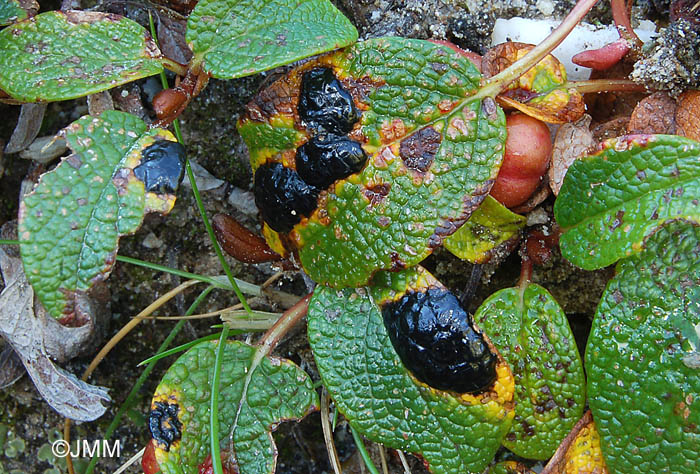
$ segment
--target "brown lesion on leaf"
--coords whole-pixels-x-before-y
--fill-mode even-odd
[[[386,83],[380,80],[375,80],[368,76],[364,76],[359,78],[355,78],[349,75],[338,77],[341,83],[351,96],[358,110],[368,110],[369,106],[367,103],[367,99],[372,92]]]
[[[399,271],[404,269],[408,266],[406,264],[402,259],[401,261],[400,255],[396,252],[391,252],[390,256],[391,260],[391,266],[390,271]]]
[[[58,290],[64,295],[65,301],[65,305],[62,311],[62,316],[56,319],[60,324],[67,327],[82,327],[90,322],[92,312],[86,311],[84,307],[88,297],[84,291],[72,289],[60,288]],[[102,280],[106,279],[106,275],[100,274]]]
[[[529,423],[525,420],[520,421],[520,423],[522,430],[523,434],[528,437],[534,437],[536,433],[534,427]]]
[[[423,172],[427,172],[430,168],[439,149],[443,136],[430,126],[421,129],[400,141],[399,155],[408,169]]]
[[[264,123],[269,122],[271,118],[280,115],[295,117],[295,122],[298,122],[297,108],[300,79],[297,75],[288,75],[276,81],[268,87],[264,89],[251,100],[245,107],[243,115],[241,116],[240,123],[244,123],[247,121],[260,122]]]
[[[362,193],[369,202],[370,206],[374,207],[379,205],[385,200],[389,193],[391,187],[391,183],[378,183],[380,184],[375,184],[362,189]]]
[[[468,220],[471,215],[480,205],[489,193],[494,183],[495,179],[488,179],[475,189],[473,193],[463,197],[463,209],[461,214],[457,217],[444,219],[437,225],[433,233],[428,240],[428,248],[433,249],[441,246],[445,238],[451,235]]]
[[[406,125],[403,120],[399,118],[396,118],[390,121],[383,121],[380,127],[380,132],[381,138],[383,143],[391,143],[402,138],[406,135],[407,131]]]
[[[610,231],[613,231],[620,227],[624,222],[624,216],[625,212],[622,210],[618,210],[613,221],[609,227]]]

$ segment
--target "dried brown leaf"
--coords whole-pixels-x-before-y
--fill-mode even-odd
[[[47,106],[46,104],[25,104],[21,106],[19,119],[10,139],[5,149],[5,153],[16,153],[21,151],[28,147],[34,140],[37,136],[39,132]]]
[[[679,96],[675,119],[677,126],[677,130],[678,134],[695,140],[700,141],[700,91],[696,90],[689,90]]]
[[[40,394],[60,415],[79,421],[91,421],[101,416],[106,410],[105,402],[111,401],[105,389],[85,383],[52,363],[47,347],[56,355],[63,359],[73,356],[80,348],[80,344],[74,343],[91,336],[91,328],[59,328],[55,320],[40,312],[35,312],[36,305],[33,291],[25,276],[21,260],[17,255],[17,250],[3,245],[0,249],[0,268],[6,286],[0,295],[0,334],[16,352]]]
[[[0,390],[12,385],[26,372],[18,356],[9,344],[5,343],[0,337]]]
[[[512,107],[528,115],[548,123],[564,123],[576,120],[582,116],[585,110],[583,97],[575,88],[567,88],[566,72],[564,67],[554,56],[548,54],[497,97],[498,102],[505,107]],[[496,75],[527,54],[535,46],[530,44],[515,42],[506,42],[495,46],[489,50],[483,58],[481,68],[486,78]]]
[[[597,144],[589,127],[592,119],[589,115],[585,115],[576,122],[564,124],[560,127],[556,134],[553,146],[552,157],[548,174],[550,188],[555,195],[558,195],[560,189],[565,176],[568,169],[575,160],[590,153],[595,149]]]
[[[90,115],[95,116],[99,116],[103,112],[107,110],[114,110],[114,103],[112,99],[111,95],[109,91],[102,91],[97,93],[87,96],[88,111]]]
[[[185,38],[186,26],[186,20],[173,18],[168,15],[160,12],[157,16],[158,20],[158,27],[157,34],[160,47],[165,56],[181,64],[187,64],[192,56],[192,52],[187,45]]]
[[[628,134],[674,134],[676,127],[675,118],[676,103],[667,92],[657,92],[639,101],[632,114],[627,129]]]
[[[620,116],[611,119],[594,127],[592,131],[594,140],[600,142],[627,134],[627,126],[629,122],[629,117],[625,116]]]
[[[551,191],[547,182],[548,181],[543,180],[539,186],[525,202],[517,206],[510,209],[513,212],[520,214],[526,214],[532,211],[540,204],[549,197]]]

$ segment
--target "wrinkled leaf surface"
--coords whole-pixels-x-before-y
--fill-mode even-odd
[[[487,263],[491,257],[491,252],[501,244],[517,236],[521,230],[525,227],[526,221],[525,217],[512,212],[489,195],[488,195],[479,208],[475,210],[465,224],[453,234],[445,239],[444,246],[457,257],[472,263]]]
[[[529,284],[523,287],[507,288],[494,293],[480,306],[474,317],[476,322],[488,335],[510,365],[515,378],[516,402],[514,423],[503,444],[513,452],[525,458],[544,460],[552,456],[562,440],[582,415],[585,403],[585,383],[583,367],[574,338],[565,315],[559,305],[545,288],[534,284]]]
[[[143,27],[131,20],[109,13],[77,11],[51,11],[15,24],[0,31],[0,49],[4,52],[0,57],[0,88],[16,100],[28,102],[66,100],[105,90],[145,77],[157,74],[163,70],[160,51]]]
[[[540,474],[608,474],[600,445],[600,437],[592,417],[589,409],[572,429]]]
[[[602,151],[589,157],[578,160],[569,168],[554,208],[556,220],[565,232],[561,237],[560,243],[563,256],[576,265],[587,270],[605,267],[624,257],[640,251],[646,238],[668,220],[685,219],[700,222],[700,143],[683,137],[668,135],[644,135],[622,137],[605,142]]]
[[[255,368],[250,369],[256,358],[256,347],[237,341],[228,341],[223,352],[219,399],[219,416],[221,449],[230,453],[229,436],[233,431],[232,441],[239,473],[274,473],[277,453],[271,433],[281,421],[301,418],[320,404],[308,375],[290,361],[271,357],[264,357]],[[197,469],[210,452],[209,418],[210,386],[213,375],[218,341],[201,343],[191,348],[169,368],[155,392],[152,403],[152,409],[158,403],[177,404],[177,417],[181,425],[181,438],[168,446],[156,441],[155,456],[164,474],[201,472]]]
[[[464,394],[460,396],[435,389],[417,381],[408,373],[395,352],[386,331],[377,301],[383,301],[401,294],[407,289],[439,284],[425,271],[412,269],[403,272],[377,274],[373,288],[335,290],[324,286],[317,286],[309,306],[308,335],[323,382],[338,407],[353,427],[370,439],[387,446],[421,454],[433,473],[482,472],[491,460],[510,426],[512,415],[513,378],[504,363],[497,368],[498,378],[493,387],[480,394]]]
[[[301,59],[348,45],[355,41],[358,35],[354,26],[328,0],[201,0],[190,15],[187,26],[186,39],[195,55],[195,62],[201,62],[203,70],[216,78],[229,79],[254,74]]]
[[[144,183],[134,176],[132,169],[140,164],[142,150],[159,139],[175,141],[171,133],[162,129],[148,129],[145,123],[136,117],[122,112],[107,111],[98,118],[86,116],[73,123],[62,132],[74,154],[64,159],[55,169],[43,175],[32,193],[26,196],[20,205],[18,234],[22,243],[21,252],[26,274],[40,300],[50,314],[66,323],[76,318],[76,295],[86,292],[95,282],[105,279],[110,273],[116,257],[119,236],[135,232],[141,224],[144,214],[150,212],[168,213],[175,203],[175,195],[145,192]]]
[[[295,148],[309,139],[309,133],[300,122],[296,108],[302,74],[313,67],[331,67],[352,96],[363,116],[348,137],[361,143],[370,158],[362,171],[337,182],[320,198],[318,207],[308,219],[303,219],[288,235],[280,236],[266,226],[264,232],[273,249],[283,253],[282,239],[290,251],[296,251],[304,268],[315,281],[339,287],[365,285],[375,270],[400,269],[419,263],[462,225],[488,194],[498,172],[504,151],[505,121],[503,113],[491,98],[473,97],[480,85],[481,75],[471,62],[450,48],[425,41],[400,38],[380,38],[357,43],[350,48],[324,56],[297,69],[262,93],[249,105],[247,113],[239,123],[239,128],[248,145],[254,170],[267,161],[275,161],[293,167]]]
[[[0,26],[7,25],[24,19],[34,14],[38,11],[39,7],[38,3],[34,0],[0,0]]]
[[[700,370],[691,358],[700,351],[700,227],[679,222],[660,228],[646,243],[644,252],[619,262],[616,276],[608,283],[594,319],[586,350],[589,402],[601,439],[601,446],[610,472],[643,472],[685,474],[697,473],[700,462]]]

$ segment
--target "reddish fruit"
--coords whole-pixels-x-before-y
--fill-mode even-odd
[[[507,136],[504,160],[495,183],[491,191],[491,196],[509,208],[518,206],[526,201],[539,186],[548,167],[552,148],[552,144],[549,129],[546,124],[536,119],[520,113],[510,114],[506,119],[507,129]]]
[[[142,467],[144,474],[155,474],[160,472],[160,468],[155,456],[155,444],[154,440],[150,440],[146,447],[146,448],[142,457]]]

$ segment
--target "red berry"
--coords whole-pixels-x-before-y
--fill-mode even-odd
[[[160,472],[160,468],[155,456],[155,441],[151,439],[147,445],[142,458],[142,467],[144,474],[155,474]]]
[[[549,129],[545,123],[524,114],[517,113],[506,116],[507,129],[507,136],[504,160],[495,183],[491,191],[492,196],[507,207],[515,207],[525,202],[539,186],[548,167],[552,148],[552,144]]]

